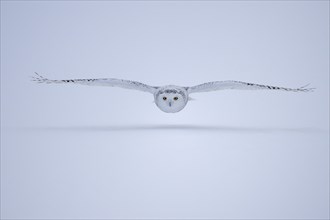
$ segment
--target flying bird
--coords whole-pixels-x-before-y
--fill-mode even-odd
[[[313,91],[314,88],[307,88],[308,85],[297,88],[288,88],[275,86],[263,85],[238,81],[234,81],[230,80],[226,81],[217,81],[209,82],[190,87],[185,87],[172,85],[162,86],[152,86],[135,81],[111,78],[87,79],[77,79],[55,80],[51,80],[36,73],[32,80],[41,83],[51,84],[50,83],[60,84],[64,83],[79,84],[93,86],[100,86],[119,87],[127,89],[131,89],[151,93],[154,97],[155,103],[160,110],[167,113],[175,113],[181,111],[186,105],[189,100],[190,100],[189,95],[193,93],[207,92],[230,89],[245,90],[277,90],[295,92],[306,92]]]

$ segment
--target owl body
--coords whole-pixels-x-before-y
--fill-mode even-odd
[[[175,113],[180,111],[185,108],[189,99],[189,95],[192,93],[208,92],[228,89],[249,90],[276,90],[296,92],[304,92],[313,91],[314,88],[306,88],[307,85],[299,88],[289,88],[257,84],[238,81],[226,80],[228,81],[217,81],[209,82],[189,87],[171,85],[163,86],[151,86],[140,82],[128,80],[110,78],[88,79],[78,79],[56,80],[48,79],[36,73],[36,77],[33,77],[33,80],[39,83],[44,83],[51,84],[49,83],[62,84],[62,83],[79,84],[93,86],[122,87],[121,88],[136,90],[151,93],[154,97],[155,103],[160,110],[167,113]]]
[[[186,105],[189,99],[187,90],[185,88],[178,86],[173,85],[170,85],[166,86],[160,87],[155,91],[154,96],[154,101],[158,108],[164,112],[169,113],[175,113],[181,111]]]

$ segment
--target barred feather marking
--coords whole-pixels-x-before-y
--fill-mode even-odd
[[[38,83],[48,83],[46,84],[55,83],[75,83],[84,85],[99,86],[119,87],[128,89],[132,89],[147,92],[154,94],[158,87],[155,87],[144,84],[139,82],[128,80],[117,79],[111,78],[91,79],[77,79],[57,80],[51,80],[46,78],[42,76],[35,72],[36,76],[32,77],[34,82],[35,81]]]
[[[198,85],[191,87],[188,88],[188,92],[190,93],[205,92],[221,90],[230,89],[251,90],[261,89],[278,90],[288,91],[297,92],[309,92],[314,90],[316,88],[307,88],[308,85],[302,87],[296,88],[289,88],[274,86],[265,85],[250,83],[238,81],[213,81],[215,82],[210,82]]]

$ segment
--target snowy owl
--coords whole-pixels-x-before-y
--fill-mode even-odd
[[[269,90],[278,90],[296,92],[306,92],[311,91],[315,88],[307,88],[307,85],[302,87],[296,88],[288,88],[273,86],[263,85],[238,81],[217,81],[209,82],[190,87],[185,87],[172,85],[162,86],[152,86],[144,84],[139,82],[128,80],[110,78],[88,79],[76,79],[58,80],[54,80],[48,79],[42,76],[35,72],[36,76],[32,80],[41,83],[69,83],[86,85],[95,86],[100,86],[119,87],[129,89],[137,90],[150,93],[154,96],[154,101],[158,108],[164,112],[169,113],[175,113],[181,111],[186,105],[189,99],[189,95],[192,93],[207,92],[228,89],[251,90],[258,90],[262,89]]]

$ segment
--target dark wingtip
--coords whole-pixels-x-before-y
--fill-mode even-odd
[[[309,88],[307,87],[311,84],[309,83],[296,89],[296,91],[301,92],[315,92],[313,91],[317,88]]]
[[[48,80],[49,79],[45,78],[36,72],[34,72],[35,74],[36,75],[32,76],[31,75],[32,81],[39,83],[44,83],[48,81]]]

